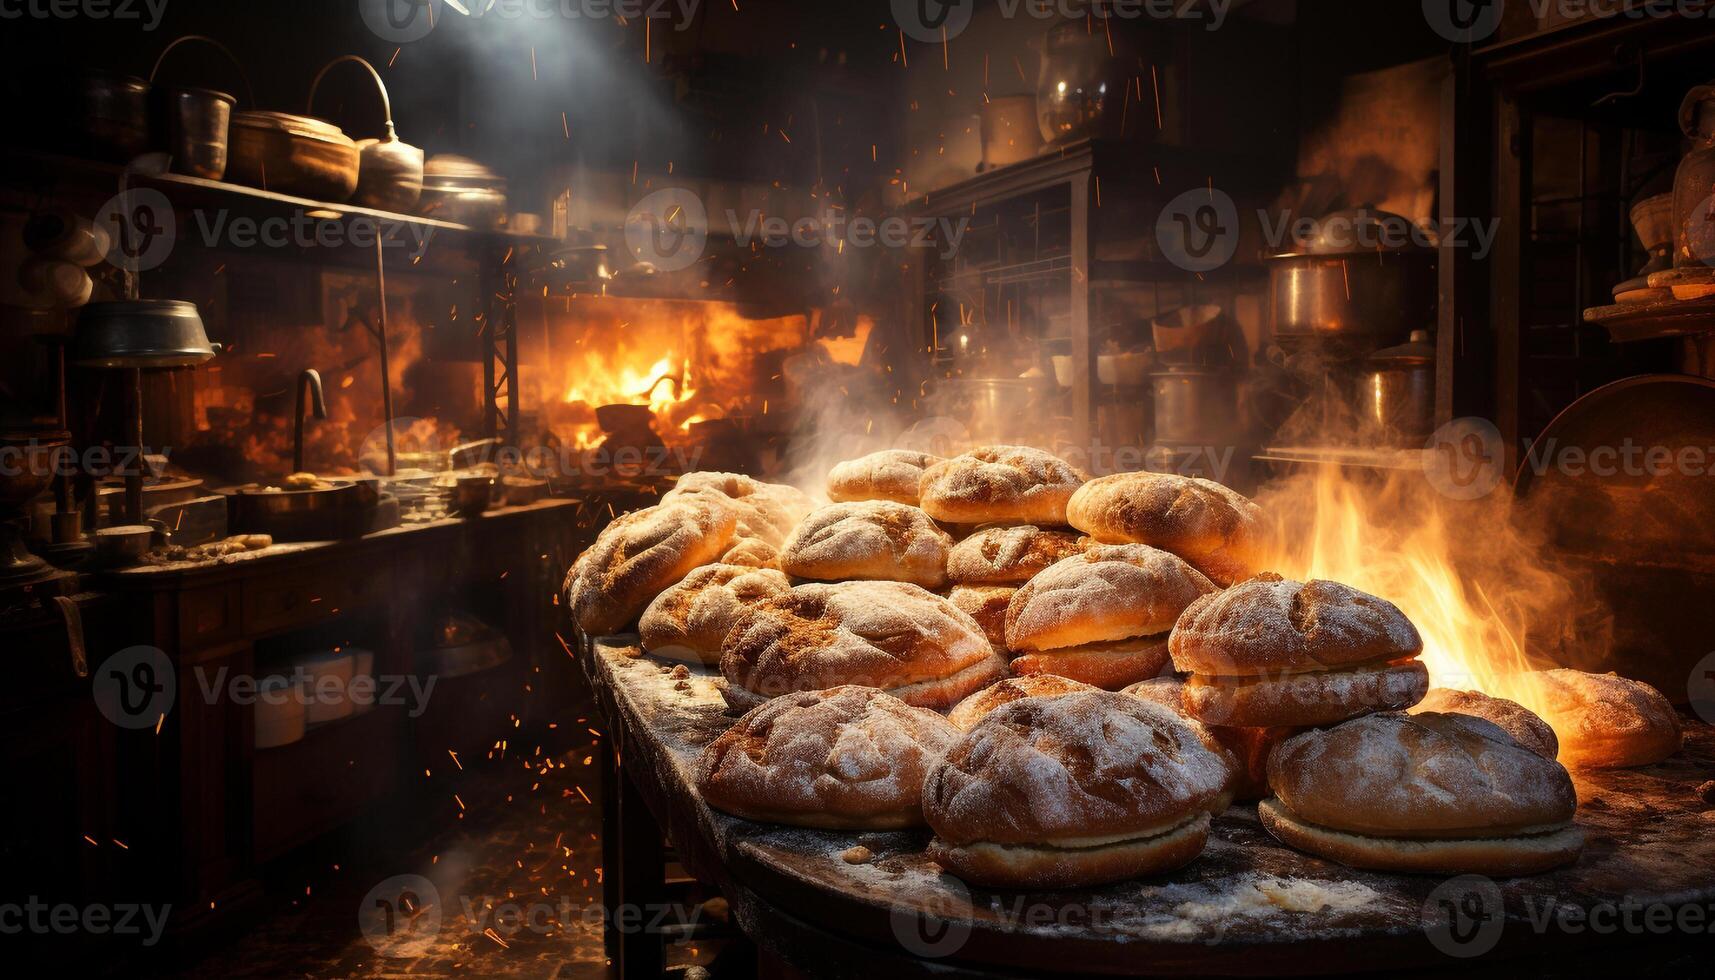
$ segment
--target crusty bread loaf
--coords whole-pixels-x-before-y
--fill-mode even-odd
[[[1023,523],[1054,527],[1066,525],[1066,504],[1086,478],[1072,466],[1049,453],[1028,447],[996,446],[977,449],[929,467],[920,484],[921,507],[936,520],[952,524]]]
[[[827,491],[829,499],[836,502],[883,500],[915,506],[919,504],[919,490],[923,474],[930,467],[943,461],[941,457],[922,452],[896,449],[882,451],[835,465],[829,473]]]
[[[1564,825],[1573,819],[1578,801],[1569,775],[1562,766],[1529,750],[1491,722],[1463,714],[1389,712],[1367,716],[1330,728],[1303,732],[1278,745],[1269,762],[1269,780],[1277,797],[1298,819],[1335,830],[1371,836],[1407,839],[1437,839],[1502,837]]]
[[[1178,554],[1220,585],[1228,585],[1257,573],[1263,544],[1263,522],[1261,510],[1245,496],[1212,481],[1169,474],[1138,472],[1112,475],[1089,482],[1068,502],[1067,523],[1104,543],[1143,543]]]
[[[1170,646],[1177,671],[1224,677],[1275,675],[1285,672],[1312,671],[1401,660],[1419,655],[1424,642],[1410,620],[1390,602],[1338,583],[1319,581],[1301,583],[1265,574],[1192,602],[1173,629]]]
[[[1338,831],[1300,820],[1275,798],[1258,803],[1258,819],[1271,835],[1289,847],[1359,869],[1440,876],[1474,874],[1496,877],[1513,877],[1538,874],[1576,862],[1585,844],[1585,832],[1574,824],[1536,833],[1492,838],[1418,839],[1385,838]]]
[[[794,692],[852,685],[880,688],[916,706],[945,708],[1006,674],[1005,659],[995,652],[976,622],[946,600],[917,586],[898,582],[854,582],[837,584],[808,584],[754,604],[742,615],[723,643],[721,665],[723,676],[733,685],[759,697],[775,697]]]
[[[679,583],[665,590],[647,607],[640,620],[640,638],[646,651],[657,656],[690,663],[715,664],[719,662],[722,642],[743,611],[757,600],[790,591],[790,581],[778,570],[718,564],[695,569]]]
[[[613,521],[574,564],[565,583],[565,600],[576,625],[588,635],[614,634],[629,625],[655,597],[696,568],[714,561],[726,550],[735,533],[738,518],[732,507],[720,500],[708,498],[684,498],[626,514]]]
[[[1061,560],[1085,552],[1089,546],[1088,541],[1071,532],[1040,528],[1033,525],[982,528],[953,546],[948,559],[948,578],[954,583],[970,585],[1022,585],[1040,572]]]
[[[957,585],[948,591],[947,596],[954,606],[969,615],[981,626],[985,635],[998,650],[1004,651],[1006,646],[1005,623],[1010,601],[1017,589],[1006,586]]]
[[[876,689],[846,686],[825,691],[796,693],[775,699],[749,713],[706,747],[698,764],[697,786],[709,806],[750,820],[821,828],[880,830],[922,826],[922,787],[926,772],[954,743],[959,732],[936,712],[910,706]]]
[[[1011,661],[1011,669],[1018,675],[1057,675],[1076,680],[1100,689],[1116,691],[1138,682],[1159,676],[1170,662],[1165,639],[1158,636],[1092,644],[1042,651],[1029,651],[1016,654]]]
[[[1554,729],[1559,741],[1559,759],[1571,768],[1626,768],[1656,764],[1679,752],[1684,738],[1679,718],[1671,703],[1652,686],[1613,674],[1595,674],[1569,669],[1557,669],[1523,676],[1543,719]]]
[[[1551,726],[1528,709],[1513,701],[1477,692],[1434,687],[1410,712],[1416,714],[1427,712],[1464,714],[1484,719],[1496,724],[1521,744],[1547,759],[1555,760],[1559,753],[1558,740]]]
[[[663,502],[686,498],[710,497],[731,507],[739,517],[735,537],[741,541],[756,541],[778,548],[795,526],[814,509],[814,502],[802,491],[787,485],[766,483],[744,475],[718,472],[694,472],[682,476],[662,498]]]
[[[1209,725],[1241,727],[1301,727],[1333,724],[1373,712],[1408,709],[1420,701],[1429,689],[1428,669],[1420,661],[1410,660],[1392,664],[1280,675],[1274,678],[1211,678],[1193,674],[1183,692],[1185,712]]]
[[[1062,846],[1017,844],[1007,845],[978,841],[962,845],[951,844],[938,837],[932,839],[926,853],[932,860],[969,884],[1005,889],[1064,889],[1094,886],[1162,874],[1184,867],[1196,859],[1206,847],[1211,815],[1204,811],[1169,829],[1144,837],[1128,838],[1096,845]]]
[[[1267,779],[1267,762],[1273,747],[1303,729],[1290,727],[1260,728],[1206,725],[1206,729],[1234,761],[1235,775],[1232,790],[1234,802],[1253,802],[1266,798],[1271,793]],[[1183,693],[1186,686],[1183,680],[1171,675],[1137,683],[1125,688],[1123,693],[1155,702],[1184,713]]]
[[[1114,692],[1081,691],[1055,696],[1025,698],[1000,707],[978,722],[931,772],[925,785],[924,810],[938,836],[952,843],[1040,844],[1073,839],[1109,837],[1170,829],[1204,809],[1220,793],[1226,778],[1225,766],[1178,715],[1168,709]]]
[[[1097,546],[1059,562],[1034,577],[1013,596],[1007,619],[1008,647],[1015,650],[1051,650],[1169,633],[1188,606],[1216,589],[1210,581],[1177,556],[1143,545]]]
[[[1089,685],[1050,673],[1029,676],[1009,677],[970,695],[958,703],[948,714],[948,720],[961,731],[967,731],[988,714],[1005,705],[1029,697],[1051,696],[1095,689]]]
[[[945,582],[947,557],[952,538],[918,508],[888,501],[865,501],[834,504],[811,513],[787,538],[780,555],[780,569],[795,577],[824,581],[877,580],[909,582],[929,588],[938,588]]]

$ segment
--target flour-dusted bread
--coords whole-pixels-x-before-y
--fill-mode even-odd
[[[618,517],[575,562],[565,582],[565,600],[575,623],[585,634],[598,635],[617,633],[632,623],[654,598],[698,567],[715,561],[728,547],[737,529],[738,515],[726,501],[707,498],[678,499]]]
[[[1028,447],[994,446],[974,450],[932,466],[925,472],[920,487],[920,505],[935,520],[951,524],[972,525],[1009,523],[1056,527],[1066,525],[1066,505],[1086,478],[1076,468],[1048,452]]]
[[[1169,474],[1141,472],[1111,475],[1088,482],[1068,503],[1067,523],[1103,543],[1142,543],[1166,550],[1184,558],[1222,587],[1244,579],[1258,572],[1264,540],[1262,512],[1251,500],[1217,482]]]
[[[718,664],[724,639],[744,610],[759,600],[791,591],[790,579],[776,569],[717,564],[696,569],[678,583],[664,591],[647,607],[640,620],[640,637],[645,650],[654,655],[687,663]]]
[[[948,578],[955,583],[965,585],[1000,586],[1020,586],[1055,563],[1088,550],[1091,542],[1074,533],[1063,530],[1038,528],[1032,524],[981,528],[952,547],[948,560]]]
[[[922,452],[896,449],[882,451],[837,464],[829,473],[827,493],[830,500],[837,502],[884,500],[915,506],[919,503],[919,490],[923,474],[930,467],[943,461],[941,457]]]
[[[833,504],[809,514],[787,539],[781,549],[780,568],[791,576],[822,581],[876,580],[908,582],[933,589],[944,584],[951,537],[918,508],[887,501],[865,501]]]
[[[1481,692],[1438,688],[1432,688],[1421,702],[1410,710],[1414,714],[1428,712],[1471,715],[1492,722],[1526,747],[1547,759],[1556,760],[1559,752],[1558,740],[1552,727],[1529,709],[1511,700],[1490,696]]]
[[[1613,674],[1595,674],[1569,669],[1559,669],[1523,675],[1543,719],[1553,728],[1559,740],[1559,759],[1573,769],[1638,767],[1660,762],[1679,752],[1684,736],[1678,716],[1669,700],[1650,685]]]

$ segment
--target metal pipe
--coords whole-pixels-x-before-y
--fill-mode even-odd
[[[386,477],[396,476],[396,454],[395,433],[392,426],[394,415],[390,379],[390,369],[388,319],[383,244],[382,240],[385,236],[377,235],[375,245],[378,310],[377,338],[379,350],[382,404],[386,453]]]
[[[132,462],[124,474],[124,492],[127,523],[134,525],[141,524],[143,519],[142,502],[144,435],[144,401],[141,369],[132,369],[130,373],[133,399],[133,430],[135,452]]]
[[[317,420],[327,419],[327,415],[322,382],[319,372],[313,369],[305,369],[298,378],[294,419],[293,473],[304,472],[304,416],[307,394],[312,397],[311,407]]]

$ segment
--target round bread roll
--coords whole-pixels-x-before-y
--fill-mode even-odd
[[[1165,640],[1159,637],[1143,637],[1132,639],[1045,651],[1020,652],[1011,660],[1011,668],[1017,675],[1056,675],[1076,680],[1103,690],[1116,691],[1145,679],[1157,677],[1168,666],[1169,658]]]
[[[951,537],[918,508],[887,501],[864,501],[834,504],[811,513],[787,539],[781,550],[780,569],[795,577],[826,581],[872,580],[908,582],[935,589],[945,583],[947,554],[951,546]]]
[[[1303,729],[1287,727],[1252,728],[1205,725],[1204,727],[1234,761],[1235,777],[1231,787],[1234,801],[1247,803],[1261,800],[1270,795],[1267,773],[1268,759],[1273,747]],[[1184,713],[1183,700],[1184,680],[1168,675],[1126,687],[1123,693],[1154,702]]]
[[[926,773],[956,741],[959,732],[936,712],[911,706],[871,688],[844,686],[825,691],[802,692],[775,699],[750,712],[705,748],[698,765],[697,788],[711,807],[752,821],[829,829],[892,830],[923,825],[922,788]]]
[[[1222,794],[1230,774],[1226,762],[1206,746],[1198,733],[1171,710],[1120,694],[1099,691],[1020,699],[993,711],[966,732],[930,772],[924,785],[923,810],[935,834],[929,857],[968,883],[993,887],[1066,888],[1100,884],[1172,870],[1192,861],[1206,845],[1210,809]]]
[[[1067,523],[1104,543],[1142,543],[1180,555],[1222,587],[1247,578],[1258,570],[1263,542],[1263,512],[1251,500],[1221,484],[1203,479],[1167,474],[1138,472],[1113,475],[1090,481],[1071,498],[1067,510]]]
[[[747,607],[760,599],[789,592],[792,585],[785,575],[777,570],[720,564],[697,568],[677,584],[662,592],[641,615],[640,639],[646,652],[668,659],[701,664],[718,664],[724,637]]]
[[[722,645],[721,669],[730,686],[757,698],[776,697],[793,692],[853,685],[879,688],[917,707],[945,708],[1006,674],[1006,663],[985,638],[978,624],[944,599],[917,586],[898,582],[852,582],[837,584],[808,584],[756,603],[742,615]]]
[[[758,538],[735,536],[730,546],[718,559],[719,564],[740,566],[761,569],[778,569],[780,554],[779,547]]]
[[[1017,589],[1006,586],[984,586],[956,585],[948,593],[948,599],[957,608],[969,615],[977,622],[993,646],[1000,650],[1006,649],[1005,625],[1009,604]]]
[[[623,630],[663,590],[684,578],[693,569],[712,562],[725,551],[735,532],[738,517],[731,507],[713,499],[681,499],[625,514],[614,520],[580,556],[568,574],[564,595],[575,624],[588,635],[607,635]]]
[[[922,452],[896,449],[883,451],[837,464],[829,473],[827,493],[830,500],[837,502],[884,500],[914,506],[919,505],[919,489],[924,471],[943,461],[941,457]]]
[[[1566,769],[1523,746],[1491,722],[1468,715],[1383,713],[1367,716],[1329,729],[1304,732],[1281,743],[1269,758],[1269,781],[1277,796],[1258,807],[1265,828],[1283,843],[1357,868],[1410,873],[1512,875],[1535,874],[1576,860],[1584,835],[1572,824],[1578,800]]]
[[[967,731],[974,727],[981,719],[1004,705],[1029,697],[1044,697],[1098,689],[1089,685],[1050,673],[1031,676],[1006,678],[965,698],[949,712],[948,719],[958,730]]]
[[[744,475],[718,472],[696,472],[683,475],[662,498],[663,502],[679,499],[711,496],[732,508],[738,516],[736,537],[741,540],[755,540],[777,548],[801,520],[814,509],[814,503],[806,494],[789,485],[765,483]]]
[[[1684,737],[1678,715],[1670,702],[1652,686],[1613,674],[1595,674],[1569,669],[1558,669],[1525,675],[1534,693],[1534,702],[1543,720],[1552,727],[1559,740],[1559,758],[1569,767],[1579,769],[1626,768],[1656,764],[1679,752]]]
[[[1374,712],[1402,710],[1412,707],[1426,695],[1430,684],[1427,666],[1413,660],[1394,664],[1282,675],[1277,678],[1213,678],[1193,674],[1187,681],[1183,697],[1186,713],[1208,724],[1235,727],[1304,727],[1334,724]]]
[[[1414,714],[1428,712],[1471,715],[1494,723],[1521,744],[1549,760],[1557,759],[1559,751],[1558,740],[1551,726],[1528,709],[1513,701],[1477,692],[1434,687],[1410,712]]]
[[[1075,534],[1058,530],[1047,530],[1031,525],[983,528],[953,546],[948,559],[948,578],[955,583],[969,585],[1021,585],[1055,563],[1088,550],[1088,543]]]
[[[1008,646],[1016,650],[1049,650],[1168,634],[1187,607],[1216,589],[1208,579],[1174,555],[1144,545],[1098,546],[1056,563],[1020,588],[1010,604],[1007,621]]]
[[[1086,478],[1073,467],[1048,452],[1027,447],[999,446],[976,449],[928,468],[920,484],[921,507],[934,519],[953,524],[1021,523],[1048,526],[1065,526],[1067,503]]]
[[[1192,602],[1172,631],[1171,650],[1177,671],[1213,676],[1250,677],[1386,663],[1419,656],[1424,644],[1416,628],[1394,604],[1341,584],[1326,581],[1294,582],[1269,573]]]

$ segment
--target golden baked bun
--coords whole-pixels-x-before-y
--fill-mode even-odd
[[[1410,659],[1400,663],[1281,675],[1276,678],[1213,678],[1193,674],[1187,681],[1183,697],[1186,712],[1207,724],[1234,727],[1304,727],[1334,724],[1374,712],[1404,710],[1418,703],[1428,691],[1430,682],[1426,665]]]
[[[739,474],[712,472],[696,472],[683,475],[662,498],[663,502],[689,498],[710,497],[732,508],[739,518],[731,553],[722,557],[724,563],[773,567],[778,557],[778,549],[796,525],[814,509],[814,503],[806,494],[789,485],[767,483]]]
[[[747,607],[761,599],[790,592],[791,582],[778,570],[719,564],[696,569],[677,584],[662,592],[641,615],[639,633],[644,650],[654,655],[687,663],[718,664],[725,636]]]
[[[698,567],[712,562],[726,550],[737,528],[737,513],[727,504],[712,498],[680,499],[623,515],[609,524],[571,567],[565,585],[565,601],[578,628],[590,635],[614,634],[629,625],[657,595]]]
[[[829,473],[827,493],[830,500],[836,502],[883,500],[914,506],[919,505],[919,488],[923,474],[930,467],[943,461],[941,457],[927,453],[909,450],[886,450],[835,465]]]
[[[1272,752],[1267,772],[1276,797],[1261,804],[1258,811],[1266,830],[1287,845],[1357,868],[1429,874],[1523,875],[1542,872],[1574,861],[1583,847],[1583,833],[1572,824],[1578,803],[1570,776],[1562,766],[1526,748],[1493,723],[1469,715],[1384,713],[1366,716],[1328,729],[1307,731],[1284,741]]]
[[[952,538],[918,508],[887,501],[864,501],[833,504],[810,513],[786,540],[781,550],[780,569],[795,577],[823,581],[873,580],[910,582],[934,590],[945,583],[947,557]]]
[[[1224,791],[1230,773],[1226,762],[1206,746],[1197,732],[1169,709],[1116,693],[1095,691],[1022,699],[994,710],[963,735],[926,777],[922,809],[935,835],[928,852],[932,859],[968,883],[993,887],[1066,888],[1100,884],[1177,869],[1195,858],[1206,844],[1210,809]]]
[[[1073,466],[1044,451],[1027,447],[996,446],[977,449],[934,465],[925,472],[920,485],[921,506],[935,520],[953,524],[1019,523],[1055,527],[1066,525],[1066,504],[1086,479]]]
[[[1559,739],[1559,760],[1574,769],[1626,768],[1651,765],[1671,757],[1682,748],[1683,733],[1677,712],[1666,698],[1650,685],[1613,674],[1595,674],[1569,669],[1557,669],[1524,675],[1532,688],[1536,706]]]
[[[948,720],[959,730],[968,731],[984,717],[1003,706],[1028,697],[1041,697],[1098,690],[1092,686],[1056,675],[1042,674],[1032,676],[1007,678],[968,696],[957,704],[948,714]]]
[[[1549,724],[1525,707],[1513,701],[1477,692],[1434,687],[1409,713],[1416,714],[1427,712],[1471,715],[1494,723],[1521,744],[1547,759],[1554,760],[1558,758],[1559,746],[1555,732]]]
[[[735,536],[729,547],[717,560],[720,564],[741,566],[762,569],[779,569],[780,547],[756,537],[743,537]]]
[[[1262,512],[1251,500],[1217,482],[1169,474],[1134,472],[1098,478],[1086,484],[1069,500],[1066,522],[1105,544],[1140,543],[1167,550],[1184,558],[1218,584],[1226,586],[1257,573],[1264,537]]]
[[[1144,545],[1100,546],[1061,561],[1031,579],[1014,596],[1007,615],[1008,646],[1016,650],[1049,650],[1168,634],[1187,607],[1216,590],[1214,584],[1178,557]]]
[[[947,597],[954,606],[972,617],[979,625],[990,642],[1000,651],[1006,648],[1005,623],[1010,601],[1017,590],[1008,586],[957,585],[948,591]]]
[[[1006,674],[1005,660],[990,645],[977,623],[946,600],[914,585],[896,582],[851,582],[838,584],[808,584],[752,605],[740,618],[722,645],[721,669],[729,687],[728,698],[742,704],[795,692],[853,685],[879,688],[914,706],[945,708]]]
[[[1390,602],[1338,583],[1319,581],[1301,583],[1267,573],[1191,603],[1172,631],[1171,648],[1176,670],[1215,676],[1262,676],[1290,672],[1316,671],[1416,658],[1424,644],[1415,626]]]
[[[1016,675],[1056,675],[1077,680],[1102,690],[1117,691],[1140,680],[1159,676],[1169,663],[1165,639],[1160,637],[1143,637],[1126,640],[1091,644],[1054,650],[1018,652],[1013,656],[1010,666]]]
[[[846,686],[825,691],[803,692],[777,698],[753,710],[706,747],[699,760],[696,784],[705,801],[713,808],[754,821],[828,829],[892,830],[923,825],[922,789],[926,771],[947,752],[960,733],[934,711],[909,706],[875,689]]]
[[[1253,728],[1206,725],[1204,727],[1234,762],[1235,777],[1231,787],[1233,801],[1242,803],[1259,801],[1270,795],[1267,774],[1267,762],[1273,747],[1303,729],[1289,727]],[[1167,676],[1137,683],[1125,688],[1123,693],[1148,700],[1184,713],[1183,696],[1186,684],[1177,677]],[[1188,721],[1199,724],[1187,714]]]
[[[1057,562],[1087,551],[1090,543],[1071,532],[1041,528],[1031,525],[982,528],[952,547],[948,560],[948,577],[951,582],[967,585],[1022,585],[1039,573]]]

